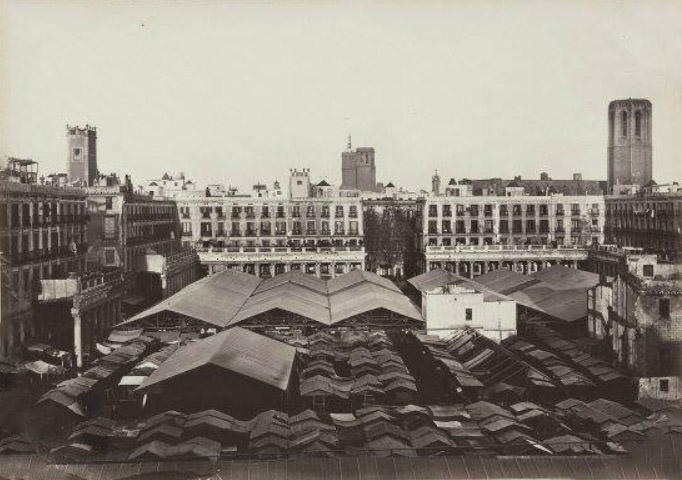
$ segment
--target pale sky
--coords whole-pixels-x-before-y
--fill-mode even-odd
[[[42,174],[65,170],[65,124],[95,125],[98,129],[98,163],[101,172],[132,173],[134,182],[182,171],[202,184],[220,182],[245,188],[256,182],[286,181],[289,168],[311,168],[313,177],[340,184],[340,155],[351,132],[354,146],[375,146],[378,180],[412,188],[428,188],[434,168],[447,178],[513,177],[536,178],[545,170],[554,178],[568,178],[575,171],[590,179],[606,179],[607,107],[610,99],[644,97],[653,103],[654,177],[659,183],[681,178],[682,140],[682,1],[615,2],[571,1],[331,2],[99,2],[0,0],[0,155],[39,160]]]

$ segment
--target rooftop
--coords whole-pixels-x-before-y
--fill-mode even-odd
[[[356,270],[327,281],[298,271],[292,271],[267,279],[263,279],[244,273],[226,270],[195,282],[179,292],[124,322],[130,324],[162,312],[172,312],[199,320],[221,328],[231,327],[255,316],[274,310],[281,310],[292,313],[326,326],[336,324],[357,315],[377,309],[384,309],[416,322],[423,322],[422,316],[416,306],[389,280],[369,272]]]
[[[504,269],[499,269],[477,277],[476,281],[484,285],[494,291],[512,298],[522,305],[562,320],[570,322],[583,318],[587,315],[586,291],[600,282],[598,274],[557,265],[528,275],[523,274]]]

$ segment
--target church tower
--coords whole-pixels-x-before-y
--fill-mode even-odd
[[[608,124],[609,128],[607,161],[608,193],[612,193],[613,187],[617,185],[636,185],[643,186],[652,180],[652,120],[651,122],[652,108],[651,102],[645,99],[614,100],[609,104],[608,113]]]
[[[92,185],[97,176],[97,135],[96,128],[88,125],[83,128],[76,126],[71,126],[67,125],[67,170],[69,181],[73,183],[78,182],[84,185]]]

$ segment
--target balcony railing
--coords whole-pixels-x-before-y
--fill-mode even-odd
[[[295,253],[306,252],[315,253],[338,252],[364,252],[364,246],[345,246],[341,247],[335,246],[301,246],[283,247],[279,246],[263,247],[257,247],[241,246],[239,247],[200,247],[196,248],[196,252],[209,253]]]
[[[427,253],[436,252],[502,252],[507,251],[511,252],[526,251],[546,251],[550,252],[554,251],[563,250],[577,251],[586,250],[586,248],[581,246],[575,245],[554,247],[550,245],[464,245],[442,246],[436,246],[430,245],[425,247]]]

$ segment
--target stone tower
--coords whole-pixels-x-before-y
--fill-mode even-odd
[[[67,125],[67,169],[68,177],[70,182],[80,182],[88,186],[92,185],[97,176],[97,137],[96,128],[87,125],[83,128],[76,126],[71,126]]]
[[[609,104],[608,113],[609,132],[608,137],[608,161],[607,165],[608,185],[608,193],[611,193],[614,185],[644,185],[652,180],[652,107],[651,102],[645,99],[614,100]]]
[[[289,188],[289,198],[310,198],[312,190],[310,179],[310,170],[305,168],[300,171],[296,169],[290,169]]]
[[[342,182],[341,189],[355,189],[363,191],[376,191],[376,177],[375,154],[374,148],[368,147],[360,147],[353,150],[349,139],[348,147],[346,151],[342,152]]]

